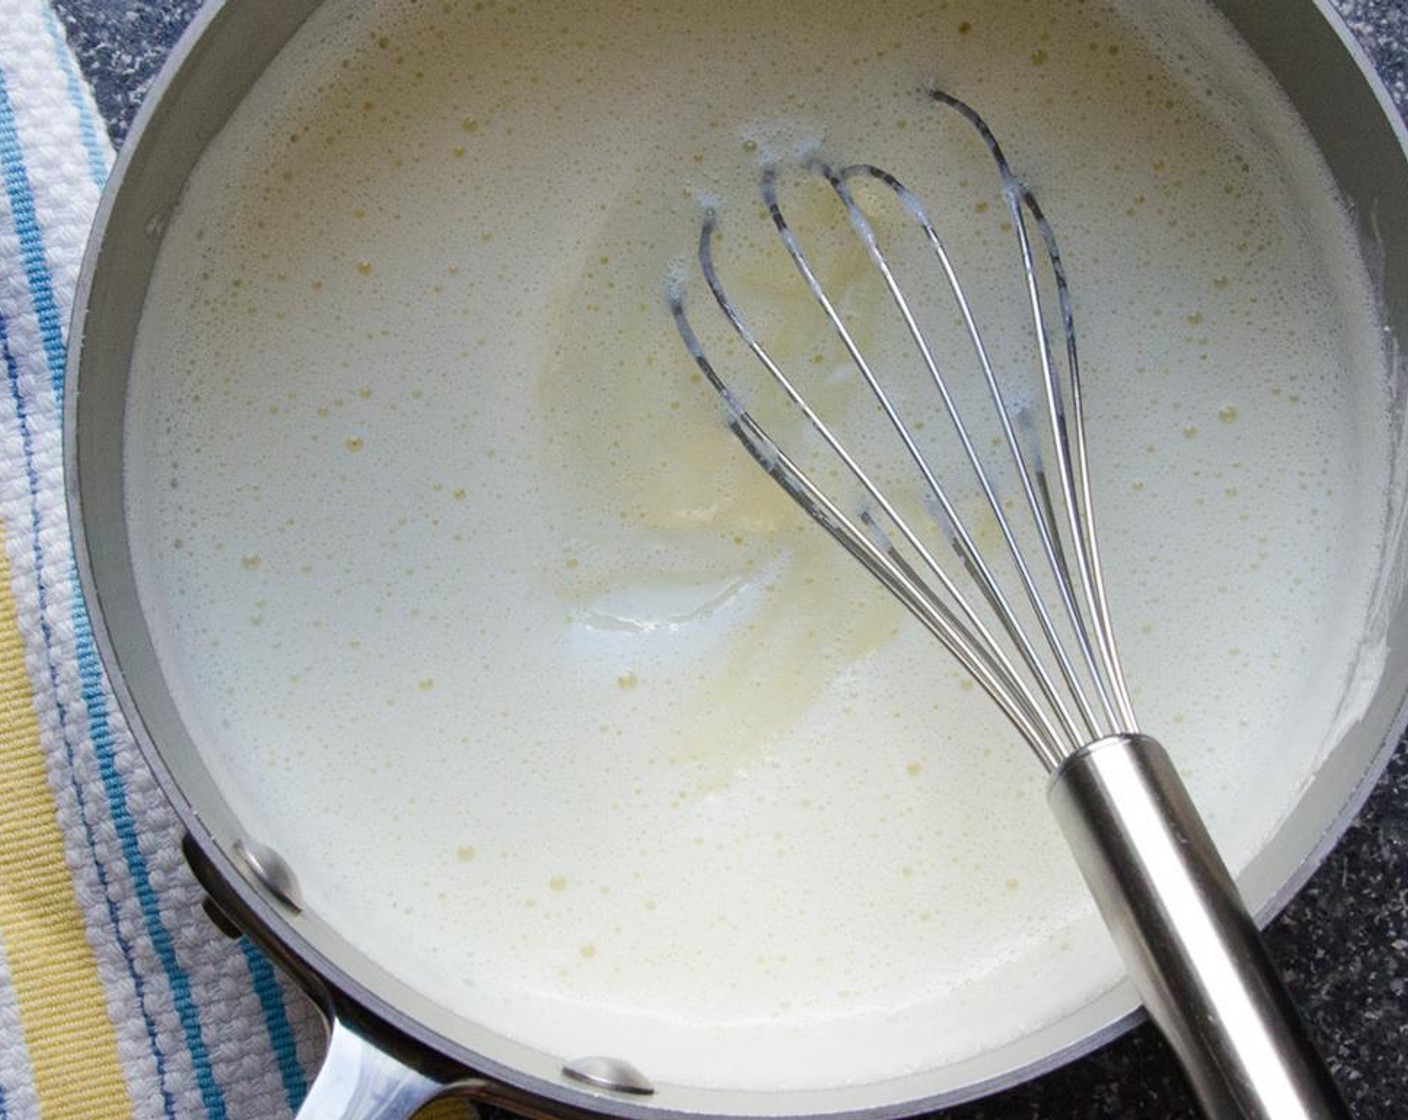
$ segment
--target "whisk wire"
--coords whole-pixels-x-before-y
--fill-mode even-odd
[[[738,399],[711,364],[688,321],[679,292],[671,292],[670,304],[675,323],[688,352],[725,404],[729,428],[755,460],[806,513],[876,577],[952,654],[987,693],[1050,770],[1060,763],[1059,732],[1045,712],[1032,704],[1029,695],[1017,683],[1016,669],[964,603],[971,629],[933,590],[900,554],[868,512],[859,514],[869,532],[861,530],[776,443]]]
[[[1072,540],[1092,622],[1122,722],[1118,730],[1132,733],[1138,726],[1118,651],[1104,586],[1089,475],[1081,379],[1072,305],[1065,267],[1052,227],[1031,189],[1022,186],[1022,200],[1042,236],[1053,275],[1065,344],[1071,407],[1069,414],[1062,408],[1058,388],[1053,405],[1053,423],[1058,434],[1058,458]],[[1071,418],[1067,437],[1067,415]]]
[[[1083,528],[1083,516],[1089,513],[1081,508],[1073,478],[1067,418],[1044,316],[1042,300],[1034,258],[1022,210],[1036,204],[1031,192],[1012,179],[1011,189],[1005,190],[1021,254],[1033,327],[1038,343],[1042,385],[1056,455],[1069,536],[1081,576],[1079,582],[1085,592],[1103,662],[1098,668],[1085,617],[1070,603],[1075,590],[1070,570],[1053,549],[1053,542],[1059,540],[1059,524],[1054,515],[1047,519],[1037,515],[1039,529],[1079,642],[1109,721],[1109,732],[1135,729],[1120,723],[1107,679],[1117,675],[1118,660],[1111,661],[1112,644],[1090,597],[1090,568],[1086,551],[1088,520]],[[1062,276],[1057,272],[1057,287],[1061,302],[1063,332],[1066,339],[1068,360],[1074,360],[1075,337]],[[1060,265],[1048,224],[1036,209],[1033,217],[1043,229],[1053,266]],[[1005,181],[1012,176],[998,148],[994,153]],[[1078,382],[1075,372],[1078,367],[1070,365],[1067,373]],[[1024,473],[1027,464],[1018,459]]]
[[[872,165],[859,164],[837,173],[821,168],[848,211],[853,226],[878,269],[935,386],[1006,545],[1027,598],[1065,682],[1079,707],[1085,730],[1084,736],[1071,728],[1072,746],[1102,734],[1098,718],[1067,652],[989,474],[983,464],[930,345],[867,219],[844,182],[847,178],[864,174],[886,185],[923,230],[941,266],[977,358],[1008,447],[1018,466],[1018,475],[1046,557],[1056,577],[1056,586],[1067,616],[1071,620],[1088,673],[1096,682],[1101,701],[1106,699],[1073,595],[1069,578],[1063,578],[1055,519],[1044,517],[1025,455],[1012,427],[1011,416],[971,306],[942,241],[919,198],[896,177]],[[964,539],[985,585],[992,583],[991,573],[965,532]],[[1015,635],[1029,664],[1041,661],[1037,652],[1019,628]],[[931,489],[939,483],[910,440],[905,438]],[[1005,619],[1013,614],[1004,600],[995,605]],[[903,421],[891,412],[896,428],[903,428]],[[1108,720],[1114,716],[1107,702],[1103,709]]]
[[[1065,270],[1052,229],[1030,189],[1014,175],[989,127],[970,107],[939,90],[933,100],[955,110],[978,131],[996,165],[1022,265],[1025,313],[1032,337],[1054,464],[1049,468],[1029,411],[1013,408],[955,265],[919,197],[890,172],[866,163],[836,169],[817,159],[808,164],[832,189],[877,271],[919,356],[1001,536],[1030,614],[1016,610],[923,447],[812,266],[779,201],[777,170],[767,166],[760,177],[763,200],[784,248],[925,483],[923,504],[987,609],[981,613],[907,517],[764,345],[726,291],[713,255],[719,216],[710,208],[701,226],[697,258],[708,288],[730,328],[864,493],[871,507],[849,515],[798,462],[782,450],[710,363],[685,314],[682,287],[672,284],[669,299],[681,339],[725,405],[730,429],[789,496],[863,565],[956,656],[1050,769],[1088,741],[1137,729],[1113,634],[1095,534],[1073,317]],[[972,354],[1032,523],[1046,575],[1034,569],[956,398],[946,370],[850,185],[861,176],[884,186],[918,225],[936,257]],[[1055,285],[1055,319],[1066,344],[1060,361],[1052,347],[1047,283]],[[1042,280],[1028,221],[1038,232],[1050,273]],[[1007,640],[998,642],[984,613],[993,616]],[[1060,608],[1049,607],[1044,585],[1054,588]],[[1041,637],[1035,639],[1026,626],[1033,618]]]
[[[853,226],[864,241],[928,367],[1019,570],[1023,584],[1065,680],[1077,700],[1089,735],[1083,737],[1046,665],[1023,626],[922,449],[816,275],[800,243],[784,215],[777,195],[775,170],[764,170],[761,186],[764,201],[786,249],[916,466],[961,544],[973,576],[1005,627],[1074,747],[1098,734],[1091,713],[1085,706],[1071,666],[1016,543],[989,476],[980,459],[924,337],[868,223],[843,183],[827,165],[818,162],[813,168],[829,180],[850,213]],[[813,409],[794,395],[809,420],[833,447],[840,447]],[[903,522],[901,531],[941,579],[947,578]],[[898,517],[886,499],[862,477],[861,481],[894,521]],[[843,454],[844,461],[856,471],[849,451]]]
[[[1106,687],[1119,711],[1112,731],[1135,732],[1137,724],[1114,637],[1101,569],[1089,479],[1080,373],[1072,301],[1064,263],[1053,228],[1032,190],[1014,173],[995,134],[982,116],[968,104],[937,87],[929,92],[934,101],[960,114],[980,135],[997,167],[1020,250],[1034,325],[1038,337],[1043,379],[1069,533],[1082,589],[1104,672],[1093,675],[1112,719]],[[1066,367],[1072,405],[1069,415],[1065,409],[1046,331],[1033,254],[1022,210],[1029,212],[1044,244],[1053,279],[1066,353]],[[1078,613],[1072,618],[1083,643],[1088,643],[1084,617]]]
[[[791,401],[892,524],[953,601],[967,628],[981,641],[976,648],[986,647],[996,654],[1009,680],[1019,683],[1013,694],[1021,694],[1020,678],[982,620],[925,542],[832,428],[805,397],[763,344],[726,292],[713,258],[713,240],[718,217],[710,212],[703,223],[699,245],[699,260],[702,272],[716,302],[733,329]],[[1067,738],[1077,737],[1074,724],[1061,695],[1038,661],[1033,671]],[[842,333],[852,357],[864,369],[869,369],[830,302],[822,292],[823,305]],[[840,512],[798,467],[794,473],[803,490],[823,497],[828,508]],[[773,197],[770,204],[775,220],[786,237],[791,235]],[[924,584],[917,594],[921,603],[935,601],[934,593]],[[848,519],[842,518],[856,534],[864,536]],[[764,193],[768,193],[769,173],[764,173]],[[810,268],[802,256],[804,275],[810,275]],[[1001,597],[1000,587],[992,580],[994,593]],[[957,516],[948,505],[952,521],[957,526]],[[1023,646],[1027,652],[1031,648],[1024,635]],[[968,537],[969,550],[977,555]]]

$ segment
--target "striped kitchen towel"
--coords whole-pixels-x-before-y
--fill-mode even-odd
[[[296,1110],[322,1045],[322,1030],[308,1002],[285,985],[255,948],[219,936],[201,915],[197,889],[179,854],[177,822],[132,743],[100,667],[76,579],[64,501],[61,424],[67,322],[85,239],[112,156],[111,146],[55,16],[44,0],[0,0],[0,347],[4,379],[0,417],[0,526],[4,547],[0,562],[0,1118],[275,1118]]]

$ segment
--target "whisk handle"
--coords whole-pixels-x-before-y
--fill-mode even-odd
[[[1048,799],[1147,1010],[1174,1049],[1205,1115],[1216,1120],[1337,1120],[1351,1115],[1281,982],[1235,884],[1166,752],[1155,740],[1141,735],[1117,735],[1093,742],[1067,759],[1052,777]]]

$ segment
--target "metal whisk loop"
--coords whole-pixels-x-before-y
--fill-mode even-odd
[[[714,369],[684,314],[682,291],[671,291],[671,308],[685,345],[727,407],[730,427],[754,457],[801,507],[836,538],[951,650],[990,694],[1049,768],[1083,745],[1107,735],[1137,730],[1112,631],[1096,545],[1073,318],[1064,268],[1053,232],[1031,191],[1014,175],[988,126],[968,106],[936,90],[934,100],[962,115],[981,135],[996,165],[1022,264],[1025,312],[1034,347],[1058,483],[1051,486],[1040,440],[1027,415],[1012,408],[957,269],[919,197],[890,172],[866,163],[836,169],[817,160],[808,166],[827,180],[878,273],[928,376],[999,533],[1029,613],[1017,610],[932,462],[818,276],[782,209],[775,168],[764,169],[760,192],[783,246],[924,481],[922,502],[972,583],[965,588],[956,583],[924,537],[764,345],[726,291],[713,256],[718,216],[709,210],[702,225],[697,258],[708,288],[730,327],[874,507],[848,513],[773,440]],[[963,329],[1035,532],[1036,550],[1024,549],[991,468],[985,464],[949,382],[954,375],[940,359],[850,184],[861,177],[887,188],[930,243]],[[1049,262],[1065,349],[1059,362],[1049,339],[1047,302],[1027,221],[1034,223]]]
[[[892,174],[864,163],[837,172],[818,164],[845,207],[853,226],[878,269],[932,380],[1006,545],[1028,600],[1065,682],[1077,702],[1084,724],[1084,733],[1071,728],[1072,747],[1113,730],[1115,715],[1101,678],[1063,559],[1058,536],[1048,505],[1038,499],[1035,475],[1013,427],[1012,419],[969,302],[942,241],[918,197]],[[865,213],[859,208],[845,181],[862,174],[886,185],[923,230],[940,264],[978,362],[1007,447],[1017,465],[1020,483],[1047,561],[1057,580],[1055,584],[1107,722],[1102,724],[1079,679],[989,475],[982,462],[941,369]],[[931,468],[864,361],[853,351],[852,356],[895,426],[932,491],[941,497],[943,508],[959,529],[966,557],[1001,618],[1016,621],[981,556],[953,513]],[[790,253],[839,332],[846,331],[832,313],[811,272],[799,258],[795,238],[784,238]],[[1042,660],[1018,625],[1007,628],[1034,673]],[[777,224],[782,220],[764,179],[764,193]]]
[[[1101,734],[1010,527],[1005,514],[925,339],[866,221],[842,181],[823,163],[813,165],[836,189],[887,284],[924,359],[1021,576],[1021,580],[1066,683],[1078,703],[1086,731],[1079,730],[1057,686],[933,468],[815,274],[800,243],[783,215],[776,191],[776,174],[771,168],[764,171],[761,187],[764,201],[788,253],[925,480],[929,495],[937,502],[959,550],[985,597],[991,604],[1061,724],[1073,748]],[[908,526],[862,476],[862,482],[940,578],[946,578]],[[833,436],[830,429],[789,385],[786,390],[811,422],[851,467],[854,461]],[[975,327],[970,329],[986,371],[991,369]],[[726,304],[722,290],[711,282],[716,297]],[[885,180],[904,190],[893,177],[878,171]],[[960,288],[952,281],[968,316]]]
[[[1065,344],[1072,417],[1068,436],[1066,411],[1062,407],[1058,381],[1053,379],[1049,400],[1070,534],[1076,550],[1078,566],[1091,617],[1122,722],[1117,731],[1134,732],[1138,727],[1122,668],[1106,598],[1089,477],[1082,392],[1073,312],[1064,264],[1051,225],[1031,190],[1022,184],[1020,200],[1031,215],[1043,239],[1054,277]],[[999,147],[994,154],[1005,174],[1010,175]],[[935,90],[934,97],[953,104],[954,99]]]
[[[1100,565],[1088,469],[1081,387],[1073,313],[1065,269],[1053,229],[1031,189],[1013,173],[998,140],[982,116],[964,102],[937,88],[930,92],[935,102],[954,110],[973,126],[989,149],[997,167],[1021,255],[1033,323],[1039,340],[1043,379],[1069,533],[1090,618],[1099,646],[1105,674],[1095,678],[1103,693],[1107,679],[1121,718],[1111,730],[1134,733],[1137,725],[1114,638]],[[1041,235],[1052,272],[1066,351],[1067,377],[1071,393],[1071,411],[1065,410],[1046,331],[1033,254],[1022,211],[1027,210]],[[1085,641],[1083,617],[1074,621]],[[1071,445],[1075,448],[1073,469]]]
[[[897,529],[956,606],[952,609],[898,552],[870,515],[859,515],[870,531],[861,528],[777,445],[713,368],[688,321],[679,290],[670,291],[670,304],[682,341],[725,404],[730,428],[760,464],[806,512],[841,543],[937,636],[994,699],[1049,768],[1061,759],[1060,744],[1068,738],[1034,700],[1000,644],[925,543],[766,350],[724,290],[713,260],[712,243],[718,221],[715,212],[706,212],[699,242],[699,263],[708,285],[731,327]],[[1070,727],[1070,719],[1053,690],[1056,708]]]

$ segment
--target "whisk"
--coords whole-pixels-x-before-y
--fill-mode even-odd
[[[704,216],[697,254],[702,277],[732,333],[765,371],[764,380],[802,421],[806,449],[784,448],[710,360],[686,313],[683,283],[671,283],[668,299],[680,336],[704,377],[722,399],[729,428],[761,468],[955,656],[1051,772],[1047,797],[1150,1016],[1170,1041],[1206,1116],[1284,1120],[1350,1115],[1295,1011],[1223,861],[1162,746],[1140,731],[1121,664],[1105,590],[1095,524],[1072,300],[1054,230],[1031,190],[1012,170],[990,127],[971,107],[942,91],[932,91],[933,101],[972,126],[992,157],[1017,252],[1036,394],[1014,393],[949,252],[920,197],[890,172],[866,163],[837,168],[813,158],[804,168],[825,180],[879,277],[932,401],[918,416],[858,341],[858,326],[829,293],[781,206],[778,169],[763,169],[760,192],[777,234],[912,472],[900,484],[876,468],[813,403],[727,293],[714,256],[720,217],[712,208]],[[856,198],[861,184],[888,200],[925,241],[956,313],[961,346],[956,363],[898,279],[894,254]],[[994,524],[1002,546],[984,549],[973,526],[974,483],[983,524]],[[925,423],[930,416],[947,417],[948,451],[937,455]],[[981,441],[972,424],[973,397],[981,399],[994,437]]]

